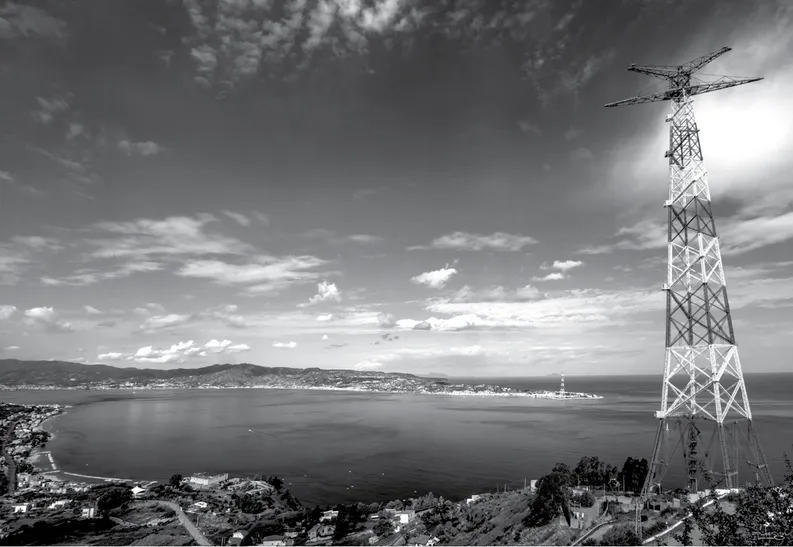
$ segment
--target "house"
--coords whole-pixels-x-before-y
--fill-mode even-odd
[[[232,537],[234,538],[245,539],[246,533],[243,531],[237,531],[233,533]]]
[[[472,503],[480,499],[482,497],[479,495],[472,495],[471,497],[466,499],[466,504],[470,505]]]
[[[136,486],[131,489],[134,498],[139,498],[146,493],[148,493],[146,489],[136,485]]]
[[[28,486],[30,484],[31,478],[31,474],[27,473],[18,473],[16,476],[20,487]]]
[[[328,538],[333,536],[335,531],[335,526],[325,525],[320,528],[318,532],[318,536],[321,540],[321,538]]]
[[[427,543],[426,542],[427,547],[433,547],[439,543],[439,538],[433,536],[433,537],[430,538]]]
[[[380,538],[379,537],[375,535],[371,535],[370,537],[369,535],[368,541],[369,545],[373,545],[379,542],[380,540]]]
[[[410,544],[417,547],[424,547],[430,539],[430,537],[425,535],[419,535],[415,537],[414,537],[411,542]]]
[[[415,511],[411,510],[405,511],[400,511],[395,514],[395,518],[399,519],[400,524],[407,524],[415,519]]]
[[[230,538],[227,544],[227,545],[232,546],[240,546],[243,540],[237,537],[233,537],[231,538]]]
[[[96,508],[94,507],[83,507],[81,513],[81,517],[84,518],[95,518],[96,514]]]
[[[262,541],[258,544],[261,546],[274,546],[272,547],[278,546],[278,547],[287,545],[282,537],[277,535],[271,535],[262,539]]]
[[[328,510],[330,511],[325,511],[320,518],[320,522],[327,522],[338,517],[338,511],[334,510]]]
[[[319,538],[319,531],[321,527],[322,526],[318,524],[314,526],[308,531],[308,534],[309,540],[313,541]]]
[[[59,509],[63,508],[70,503],[71,500],[58,500],[50,504],[48,508],[51,509]]]
[[[14,504],[13,507],[13,512],[16,513],[28,513],[28,512],[31,508],[31,504],[29,503],[24,503],[20,504]]]

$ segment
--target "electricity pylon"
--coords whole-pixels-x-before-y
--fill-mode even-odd
[[[611,107],[671,100],[671,112],[665,120],[670,124],[669,149],[664,156],[669,159],[669,196],[664,205],[668,214],[668,257],[667,280],[663,287],[666,294],[666,352],[660,411],[654,413],[659,422],[650,465],[636,513],[636,532],[641,537],[641,511],[654,485],[659,487],[675,453],[682,444],[689,493],[698,492],[698,475],[703,474],[708,481],[716,480],[722,488],[738,488],[739,445],[749,449],[758,482],[771,486],[773,482],[764,454],[752,424],[752,416],[736,344],[717,234],[711,208],[711,198],[692,103],[692,96],[758,81],[762,79],[721,77],[709,83],[694,79],[694,73],[731,49],[726,47],[679,66],[631,66],[628,70],[667,80],[669,88],[663,92],[647,94],[605,105]],[[703,451],[703,433],[710,428],[710,438]],[[718,453],[710,453],[716,438],[719,444]]]

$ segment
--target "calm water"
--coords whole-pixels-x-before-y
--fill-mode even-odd
[[[549,471],[557,460],[575,464],[582,455],[595,455],[620,466],[628,456],[649,458],[657,422],[653,417],[660,395],[661,377],[640,376],[632,377],[567,377],[567,389],[602,394],[605,399],[586,401],[549,401],[515,398],[365,394],[341,392],[270,390],[149,391],[137,392],[8,392],[3,395],[7,401],[64,403],[76,406],[48,426],[57,435],[49,447],[62,470],[90,475],[165,480],[173,473],[214,472],[247,475],[261,472],[284,477],[297,497],[307,504],[389,499],[430,491],[454,499],[476,492],[494,491],[497,484],[516,487]],[[793,434],[793,374],[747,375],[746,381],[758,432],[776,478],[783,475],[783,451],[792,452]],[[486,381],[516,387],[557,389],[559,378],[497,379]],[[670,471],[668,485],[677,477]]]

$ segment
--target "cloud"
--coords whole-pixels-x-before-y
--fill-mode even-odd
[[[583,147],[579,147],[571,154],[573,159],[581,161],[592,160],[594,157],[593,153],[587,148]]]
[[[296,347],[297,343],[293,341],[291,341],[287,343],[278,342],[274,343],[273,346],[274,348],[285,349],[292,349]]]
[[[329,321],[333,319],[333,314],[323,314],[316,317],[317,321]]]
[[[193,340],[181,342],[172,345],[168,348],[158,349],[150,345],[141,347],[133,353],[109,352],[98,355],[98,361],[118,361],[123,359],[140,363],[163,364],[173,362],[184,363],[188,358],[205,357],[209,355],[230,354],[245,352],[251,349],[247,344],[234,344],[230,341],[225,339],[221,341],[213,339],[202,346],[195,344]]]
[[[257,211],[253,211],[252,213],[251,211],[251,216],[264,226],[269,226],[270,224],[270,220],[268,216],[264,213]]]
[[[217,260],[195,260],[187,262],[176,274],[181,276],[210,279],[221,285],[249,284],[245,291],[249,294],[264,294],[277,292],[292,284],[313,281],[322,274],[310,271],[323,265],[327,262],[312,256],[291,256],[283,258],[262,255],[253,257],[254,263],[242,264],[231,264]]]
[[[322,340],[328,340],[328,338],[329,338],[327,334],[326,334],[321,337]]]
[[[163,269],[163,265],[157,262],[149,261],[141,261],[139,262],[128,262],[110,270],[85,269],[77,270],[74,274],[58,279],[50,277],[42,277],[41,281],[44,285],[51,286],[85,286],[108,280],[115,279],[125,278],[137,273],[141,273],[154,272]]]
[[[13,346],[7,346],[3,348],[6,351],[16,351],[22,348],[20,348],[20,346],[11,345]]]
[[[536,300],[544,296],[535,286],[527,285],[514,291],[509,291],[500,286],[475,290],[469,286],[465,285],[450,297],[448,301],[457,302],[520,302]]]
[[[218,221],[214,216],[207,214],[200,214],[195,217],[173,216],[161,220],[141,219],[129,222],[102,222],[92,225],[88,230],[116,236],[116,238],[88,239],[87,244],[99,248],[90,255],[96,258],[134,258],[141,260],[154,256],[163,258],[182,256],[226,255],[248,255],[256,252],[253,247],[236,239],[216,233],[207,233],[205,229],[207,225]]]
[[[566,278],[566,274],[559,272],[554,272],[542,277],[538,277],[536,276],[531,279],[534,281],[549,281],[562,280]]]
[[[0,305],[0,320],[6,320],[13,316],[17,310],[16,306],[10,305]]]
[[[393,314],[381,312],[377,316],[377,323],[382,327],[386,328],[390,328],[396,325],[396,319]]]
[[[59,333],[69,333],[73,331],[70,323],[66,321],[57,319],[55,310],[51,307],[36,307],[24,311],[25,319],[25,323],[33,327],[42,328],[48,332]]]
[[[317,294],[309,299],[308,305],[314,305],[323,302],[334,301],[339,303],[342,299],[341,293],[334,283],[328,283],[327,281],[323,281],[317,284]]]
[[[83,305],[84,310],[90,315],[100,315],[104,313],[101,311],[89,305],[85,305],[84,307]]]
[[[182,325],[189,321],[193,317],[188,314],[169,314],[167,315],[148,317],[143,323],[140,328],[146,331],[153,331],[167,329]]]
[[[229,211],[224,210],[223,213],[224,214],[242,226],[249,227],[251,223],[251,219],[244,215],[240,213]]]
[[[358,200],[362,200],[367,197],[375,195],[381,191],[381,188],[365,188],[354,191],[352,195],[354,199]]]
[[[438,289],[444,287],[451,277],[459,272],[454,268],[449,268],[448,265],[441,269],[420,274],[411,278],[411,281],[416,284],[419,284]]]
[[[527,120],[523,120],[518,122],[517,124],[520,130],[524,133],[531,133],[539,137],[542,133],[540,128],[536,125]]]
[[[516,235],[499,232],[489,235],[472,234],[458,231],[438,238],[433,241],[429,247],[415,246],[417,247],[409,247],[408,250],[419,250],[431,248],[438,249],[448,249],[478,251],[485,249],[516,252],[522,250],[525,246],[536,244],[537,240],[529,236]]]
[[[0,9],[0,39],[9,39],[36,36],[60,40],[66,37],[66,23],[50,15],[39,7],[9,2]]]
[[[151,156],[161,153],[164,149],[163,147],[151,141],[139,142],[133,142],[125,139],[120,141],[118,144],[118,148],[126,154],[131,155]]]
[[[356,363],[353,367],[353,369],[359,371],[368,371],[377,370],[382,368],[383,364],[376,361],[367,360]]]
[[[383,240],[383,238],[376,236],[364,234],[355,234],[345,237],[348,241],[360,243],[372,243],[379,242]]]
[[[69,110],[69,104],[65,97],[57,96],[50,99],[39,97],[36,99],[39,106],[38,110],[33,110],[32,115],[34,120],[42,124],[47,125],[53,121],[60,113]]]
[[[540,267],[541,270],[556,269],[560,270],[566,273],[566,272],[577,267],[584,265],[584,262],[580,261],[569,260],[561,261],[556,260],[550,266],[544,263]]]
[[[575,140],[583,134],[583,130],[579,128],[570,128],[565,132],[564,136],[565,140],[569,142]]]

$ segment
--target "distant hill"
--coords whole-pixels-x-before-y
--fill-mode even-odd
[[[448,379],[449,377],[448,375],[440,373],[430,373],[423,375],[420,377],[431,379],[437,378],[442,379]]]
[[[165,370],[114,367],[106,365],[87,365],[63,361],[26,361],[11,359],[0,360],[0,384],[6,388],[31,387],[82,388],[148,386],[171,387],[176,388],[225,387],[323,388],[363,389],[377,391],[438,391],[445,382],[403,373],[389,373],[372,371],[330,370],[315,368],[264,367],[247,363],[239,364],[221,364],[191,369],[180,368]]]

